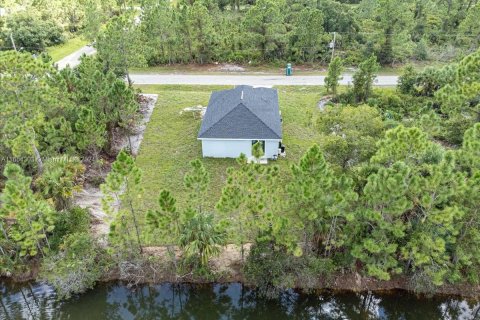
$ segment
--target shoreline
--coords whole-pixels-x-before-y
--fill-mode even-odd
[[[201,278],[188,273],[183,275],[172,272],[172,261],[168,261],[168,255],[159,255],[160,252],[166,252],[166,247],[146,247],[147,253],[142,261],[144,264],[138,269],[136,274],[129,274],[130,278],[125,276],[125,272],[121,273],[117,266],[109,270],[98,280],[96,284],[119,282],[133,288],[140,285],[157,285],[165,283],[205,285],[239,283],[251,288],[256,288],[255,284],[246,280],[242,271],[242,262],[231,257],[230,264],[225,263],[225,255],[232,252],[240,254],[233,249],[234,245],[227,245],[220,256],[212,259],[211,264],[213,275],[211,279]],[[307,293],[323,291],[360,293],[393,293],[397,291],[403,291],[408,293],[426,297],[435,297],[448,296],[471,300],[480,301],[480,285],[474,285],[466,283],[458,284],[446,284],[437,287],[431,292],[414,290],[411,277],[403,275],[393,276],[391,280],[385,281],[362,275],[356,272],[333,274],[327,277],[319,277],[315,282],[308,285],[301,278],[297,278],[292,287],[279,288],[280,290],[293,289]],[[0,280],[5,280],[17,284],[32,282],[42,282],[38,278],[39,260],[33,261],[27,273],[7,276],[0,276]],[[176,248],[176,255],[180,254]]]

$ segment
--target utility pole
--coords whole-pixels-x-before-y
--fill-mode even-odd
[[[10,33],[10,39],[12,43],[12,45],[15,51],[17,51],[17,50],[13,37],[12,33]]]
[[[336,32],[333,32],[333,41],[331,46],[332,48],[332,53],[331,60],[333,60],[335,50],[336,40]]]

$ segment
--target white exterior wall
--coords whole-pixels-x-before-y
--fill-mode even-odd
[[[252,140],[243,140],[201,139],[202,143],[202,151],[203,157],[226,158],[238,158],[242,152],[244,154],[248,157],[247,158],[252,156],[251,152],[252,150]],[[268,158],[272,158],[273,156],[278,154],[278,144],[280,140],[265,140],[265,156]]]
[[[279,144],[280,140],[266,140],[265,143],[265,154],[267,158],[273,158],[274,155],[278,155]]]

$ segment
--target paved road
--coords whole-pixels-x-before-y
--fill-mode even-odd
[[[244,85],[261,86],[296,85],[308,86],[319,85],[324,85],[325,76],[298,76],[296,75],[288,77],[281,75],[244,75],[240,74],[236,75],[227,74],[223,75],[209,75],[175,74],[130,74],[131,78],[135,84],[168,84],[173,85],[177,84],[194,85]],[[79,64],[79,59],[82,54],[91,55],[97,52],[92,46],[86,46],[57,62],[59,69],[62,69],[69,65],[73,67]],[[396,86],[398,81],[398,76],[378,76],[375,82],[375,86]],[[341,85],[348,85],[352,84],[352,74],[345,74],[340,82]]]
[[[284,76],[266,75],[259,76],[253,75],[190,75],[168,74],[131,74],[130,76],[135,84],[174,84],[197,85],[241,85],[264,86],[289,85],[300,85],[305,86],[324,85],[325,76],[292,76],[288,77]],[[375,86],[396,86],[398,81],[398,76],[378,76],[375,82]],[[352,75],[344,75],[339,84],[346,85],[352,84]]]
[[[97,51],[91,46],[84,46],[84,47],[60,60],[57,63],[59,69],[63,69],[64,68],[68,65],[70,65],[70,67],[74,67],[78,65],[80,62],[80,58],[84,53],[87,55],[91,55],[95,53]]]

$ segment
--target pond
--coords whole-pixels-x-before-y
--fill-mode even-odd
[[[269,300],[259,298],[255,291],[237,283],[205,285],[173,284],[145,285],[133,290],[120,283],[102,284],[84,294],[65,302],[58,302],[52,288],[44,284],[13,284],[0,282],[0,319],[132,319],[263,319],[413,319],[417,320],[426,319],[480,319],[480,304],[450,297],[421,298],[405,292],[394,292],[387,294],[355,293],[338,293],[324,292],[317,294],[302,294],[293,290],[288,290],[280,294],[277,299]]]

